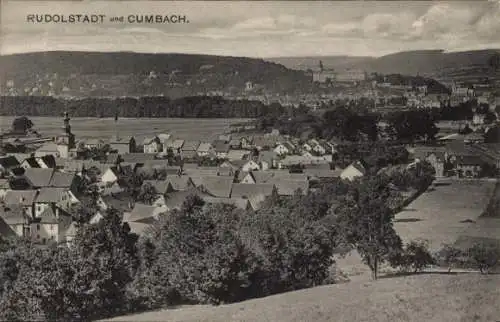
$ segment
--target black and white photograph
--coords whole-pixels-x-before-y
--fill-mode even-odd
[[[500,322],[500,1],[154,1],[138,0],[28,1],[0,0],[0,321],[261,322]]]

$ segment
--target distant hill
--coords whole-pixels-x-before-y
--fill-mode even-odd
[[[373,57],[365,57],[343,56],[311,56],[309,57],[284,57],[266,58],[266,60],[272,62],[280,64],[286,67],[291,69],[304,70],[312,69],[313,70],[317,69],[319,65],[319,61],[322,61],[323,65],[328,68],[339,69],[345,68],[361,63],[371,61],[377,59]]]
[[[325,57],[319,56],[315,57],[275,58],[269,58],[268,61],[279,63],[289,68],[301,69],[316,68],[320,60],[326,68],[342,69],[351,68],[361,69],[370,72],[375,72],[385,74],[422,75],[436,77],[457,77],[463,74],[471,75],[476,74],[491,74],[492,70],[489,65],[489,61],[492,56],[496,54],[500,54],[500,49],[489,49],[483,50],[456,52],[445,52],[442,50],[425,50],[400,52],[376,58],[372,57],[363,57],[333,56]],[[499,76],[497,71],[494,75]]]
[[[164,54],[154,54],[127,52],[88,52],[54,51],[8,55],[0,56],[0,79],[7,80],[12,80],[17,84],[24,84],[37,76],[42,78],[55,73],[68,84],[71,80],[82,75],[92,75],[99,80],[108,79],[112,76],[123,75],[127,77],[125,83],[138,82],[134,86],[139,87],[141,81],[153,71],[161,78],[167,78],[174,73],[185,84],[187,80],[211,88],[223,88],[231,86],[244,86],[245,82],[249,81],[279,90],[285,90],[291,88],[300,88],[307,80],[303,72],[289,69],[282,65],[255,58],[168,53]]]

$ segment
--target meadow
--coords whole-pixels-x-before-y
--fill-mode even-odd
[[[119,317],[106,321],[175,321],[180,322],[251,321],[260,322],[271,321],[276,322],[313,321],[317,322],[338,321],[368,321],[372,322],[401,321],[455,322],[460,321],[497,321],[500,316],[500,275],[458,274],[423,274],[419,275],[392,278],[383,278],[376,281],[347,283],[323,286],[256,299],[234,304],[215,306],[195,305]]]
[[[230,125],[235,123],[249,121],[246,119],[220,119],[166,118],[120,118],[116,124],[113,118],[101,118],[80,117],[71,119],[70,123],[72,127],[72,131],[75,135],[77,139],[96,138],[108,139],[118,131],[120,136],[134,135],[138,143],[142,143],[144,138],[155,134],[166,133],[172,133],[175,137],[187,140],[202,140],[211,141],[217,138],[217,136],[229,130]],[[34,128],[42,135],[51,137],[61,133],[63,124],[63,117],[29,117],[34,124]],[[4,131],[8,131],[12,123],[13,117],[0,117],[0,128]]]
[[[443,243],[452,244],[468,229],[475,224],[485,208],[494,191],[495,181],[449,180],[441,181],[437,180],[430,188],[395,216],[394,227],[404,242],[417,239],[424,239],[428,241],[430,250],[435,251],[442,247]]]

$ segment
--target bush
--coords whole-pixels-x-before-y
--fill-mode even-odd
[[[468,253],[469,259],[472,265],[478,269],[479,269],[481,273],[488,273],[490,269],[491,269],[497,266],[500,260],[500,248],[496,245],[489,244],[483,243],[475,243],[472,247],[468,249]]]
[[[444,245],[443,248],[438,251],[435,256],[437,264],[448,267],[448,272],[451,272],[452,268],[457,267],[463,267],[466,263],[466,254],[461,250],[451,245]]]
[[[428,249],[428,245],[426,241],[412,241],[405,245],[403,249],[401,254],[396,254],[390,261],[392,266],[399,267],[403,271],[407,272],[411,269],[415,273],[422,271],[427,266],[435,264],[435,261]]]

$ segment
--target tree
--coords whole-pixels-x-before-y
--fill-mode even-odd
[[[423,139],[424,141],[434,140],[438,130],[433,117],[429,112],[422,110],[413,110],[407,111],[396,112],[388,116],[388,120],[389,126],[396,139],[408,142],[412,142]]]
[[[447,266],[448,266],[448,272],[451,272],[453,267],[459,266],[459,265],[463,264],[463,259],[465,255],[463,251],[458,248],[451,245],[446,244],[444,245],[443,245],[442,249],[438,251],[437,255],[438,261]]]
[[[496,266],[500,261],[500,249],[497,245],[486,243],[476,243],[471,247],[469,248],[468,253],[473,265],[479,269],[482,274],[487,273],[492,268]]]
[[[426,241],[411,241],[410,243],[406,244],[402,253],[398,258],[398,266],[400,266],[406,271],[412,267],[414,273],[420,272],[427,266],[435,264],[435,260],[434,259],[428,250],[428,245]]]
[[[366,177],[353,185],[347,195],[342,199],[341,206],[335,209],[338,228],[343,234],[342,238],[344,243],[354,246],[360,254],[363,260],[368,266],[372,272],[372,278],[377,279],[380,264],[387,260],[393,255],[402,252],[402,242],[393,227],[393,211],[389,205],[389,201],[394,198],[395,192],[388,187],[389,181],[385,176],[377,176],[373,177]]]
[[[14,133],[18,133],[25,134],[34,126],[33,122],[28,118],[26,116],[22,116],[22,117],[15,118],[12,123],[12,130]]]
[[[142,203],[150,205],[154,203],[154,202],[157,198],[158,194],[158,192],[154,186],[151,183],[147,182],[142,185],[142,186],[137,197],[136,201],[142,202]]]

